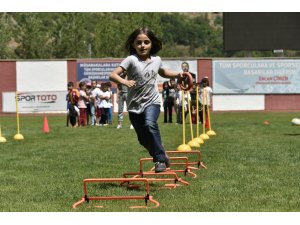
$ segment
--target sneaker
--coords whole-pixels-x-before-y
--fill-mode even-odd
[[[117,129],[121,129],[122,127],[123,126],[119,124],[117,127]]]
[[[133,125],[130,125],[130,129],[134,129]]]
[[[166,169],[166,164],[165,163],[157,162],[155,164],[155,173],[157,173],[164,172]]]

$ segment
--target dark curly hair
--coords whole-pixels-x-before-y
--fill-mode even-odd
[[[151,41],[152,45],[150,52],[151,55],[154,55],[162,49],[162,43],[160,39],[156,37],[156,36],[153,31],[146,27],[140,27],[132,32],[129,36],[125,44],[125,46],[126,50],[131,54],[129,55],[136,54],[136,51],[134,47],[133,48],[133,44],[137,36],[141,34],[145,34]]]

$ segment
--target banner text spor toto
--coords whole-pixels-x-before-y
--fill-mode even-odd
[[[36,91],[34,92],[18,92],[17,97],[15,92],[4,92],[2,96],[6,103],[3,108],[3,112],[16,112],[16,99],[18,102],[18,111],[21,113],[36,113],[45,112],[49,113],[56,112],[67,112],[67,91]]]
[[[213,60],[213,86],[215,94],[291,94],[300,93],[300,60],[290,60],[283,59],[279,60]]]

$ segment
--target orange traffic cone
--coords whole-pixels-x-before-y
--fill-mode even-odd
[[[209,129],[210,126],[208,116],[206,113],[205,117],[206,115],[205,120],[205,128],[208,129]]]
[[[50,131],[48,124],[48,121],[46,116],[44,116],[43,131],[45,133],[49,133]]]

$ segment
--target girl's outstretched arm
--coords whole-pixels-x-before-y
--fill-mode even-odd
[[[177,78],[182,77],[182,73],[176,72],[168,69],[162,68],[160,68],[158,72],[160,76],[164,77],[165,78]]]
[[[120,67],[118,67],[110,74],[109,79],[111,81],[119,84],[123,84],[127,86],[127,87],[131,87],[135,86],[136,81],[132,80],[123,79],[120,75],[125,71],[124,68]]]

